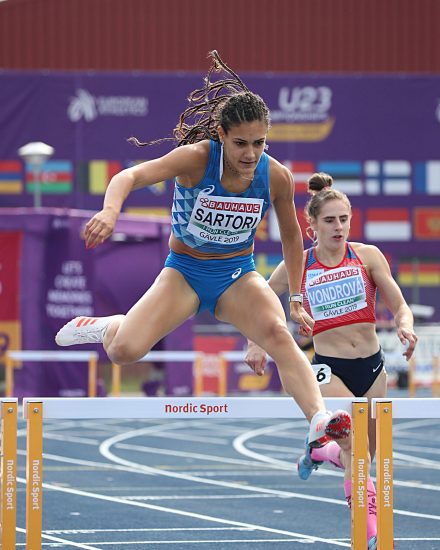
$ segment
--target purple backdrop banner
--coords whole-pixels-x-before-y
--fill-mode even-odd
[[[434,306],[435,312],[430,321],[440,321],[440,147],[440,76],[345,76],[286,74],[243,74],[244,82],[266,100],[272,115],[268,152],[291,169],[296,181],[295,201],[303,228],[302,210],[307,198],[305,181],[313,171],[329,171],[335,179],[335,186],[349,195],[354,211],[351,238],[375,244],[386,254],[395,277],[409,302]],[[137,162],[159,156],[172,148],[172,142],[138,149],[125,141],[133,135],[143,140],[170,137],[189,93],[202,85],[203,74],[135,73],[54,73],[0,71],[0,206],[9,207],[33,206],[35,185],[41,183],[43,206],[96,210],[100,208],[107,183],[114,173]],[[26,315],[23,319],[23,348],[35,346],[38,329],[27,327],[35,313],[43,311],[51,333],[60,324],[63,309],[62,296],[69,292],[86,307],[109,311],[133,303],[138,297],[138,286],[123,285],[124,268],[114,260],[111,246],[95,254],[93,271],[69,233],[73,228],[42,225],[52,222],[31,218],[25,221],[29,235],[23,245],[23,255],[34,256],[33,277],[25,275],[26,283],[22,285],[24,299],[29,298]],[[257,232],[256,261],[259,272],[267,276],[282,256],[274,213],[270,211]],[[167,181],[131,194],[125,205],[126,211],[167,215],[171,204],[173,182]],[[16,155],[18,148],[31,141],[42,141],[54,147],[56,151],[38,176]],[[136,253],[134,242],[123,244],[127,258],[141,270],[151,268],[141,288],[146,288],[161,266],[167,245],[156,245],[147,266]],[[114,269],[114,276],[97,288],[96,276]],[[63,288],[60,284],[82,286],[78,288]],[[48,247],[42,242],[50,235]],[[68,243],[64,251],[59,242]]]

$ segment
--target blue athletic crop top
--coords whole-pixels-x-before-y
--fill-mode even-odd
[[[224,189],[220,180],[221,144],[211,139],[208,163],[203,179],[195,186],[191,188],[185,188],[175,181],[174,194],[172,208],[172,230],[175,237],[186,245],[203,253],[224,253],[239,252],[251,246],[253,242],[257,226],[262,219],[270,203],[269,182],[269,158],[267,154],[263,153],[257,165],[253,180],[247,189],[242,193],[231,193]]]

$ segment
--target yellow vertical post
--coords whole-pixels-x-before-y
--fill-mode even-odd
[[[7,352],[5,355],[5,397],[13,397],[14,374],[14,361]]]
[[[415,379],[416,369],[416,363],[414,355],[409,361],[408,368],[408,393],[409,397],[415,397],[416,393],[416,383]]]
[[[377,504],[377,532],[378,550],[393,550],[393,468],[392,421],[392,401],[388,402],[380,402],[376,403],[376,429],[377,449],[376,460]]]
[[[368,510],[367,485],[369,464],[368,449],[368,403],[353,402],[352,407],[352,418],[353,422],[352,431],[352,499],[351,503],[352,537],[351,546],[353,550],[367,548],[367,518]]]
[[[1,404],[2,411],[1,430],[1,511],[0,515],[1,527],[1,535],[0,537],[2,550],[15,550],[16,546],[16,470],[17,448],[17,401],[3,401]]]
[[[438,354],[435,354],[433,358],[432,369],[433,373],[433,377],[432,388],[433,397],[439,397],[440,393],[439,367],[439,358]]]
[[[42,546],[42,463],[43,437],[43,404],[40,402],[27,402],[27,447],[26,470],[26,550],[41,550]]]
[[[90,357],[88,364],[88,397],[96,397],[97,393],[97,357]]]
[[[203,392],[203,360],[204,356],[202,353],[198,353],[195,358],[193,369],[194,393],[195,396],[201,396]]]
[[[227,379],[228,361],[219,353],[219,364],[218,387],[218,396],[225,396],[227,393]]]
[[[115,363],[112,363],[112,396],[118,396],[118,398],[121,394],[121,366]]]

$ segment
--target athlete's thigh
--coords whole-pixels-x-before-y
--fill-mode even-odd
[[[132,342],[148,350],[163,337],[181,324],[198,310],[199,300],[195,292],[186,281],[182,274],[172,268],[164,268],[149,289],[129,311],[117,333],[116,338],[121,341],[128,339]]]
[[[261,275],[253,271],[243,276],[227,289],[218,300],[215,315],[220,320],[232,324],[247,337],[257,342],[266,337],[268,332],[274,323],[286,324],[285,314],[279,299]]]
[[[387,375],[385,369],[382,370],[371,387],[366,393],[365,395],[369,400],[369,406],[371,410],[371,399],[373,398],[386,397],[387,391]],[[376,423],[375,419],[371,418],[371,413],[369,416],[369,446],[370,450],[371,460],[374,458],[376,449]]]
[[[374,398],[385,397],[387,392],[387,377],[386,370],[382,369],[380,373],[377,377],[372,385],[369,389],[364,396],[370,399]]]
[[[332,373],[330,382],[327,384],[320,384],[319,386],[323,397],[354,397],[353,393],[351,392],[340,378]]]

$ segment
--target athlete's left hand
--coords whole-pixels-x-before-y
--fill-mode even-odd
[[[298,302],[290,302],[290,315],[293,321],[299,324],[299,333],[303,336],[311,336],[313,331],[313,327],[315,322],[309,314],[305,310],[302,305]]]
[[[402,327],[397,329],[397,335],[401,342],[406,348],[405,352],[402,355],[406,357],[406,360],[409,360],[413,354],[418,339],[416,335],[413,330],[413,329]]]

